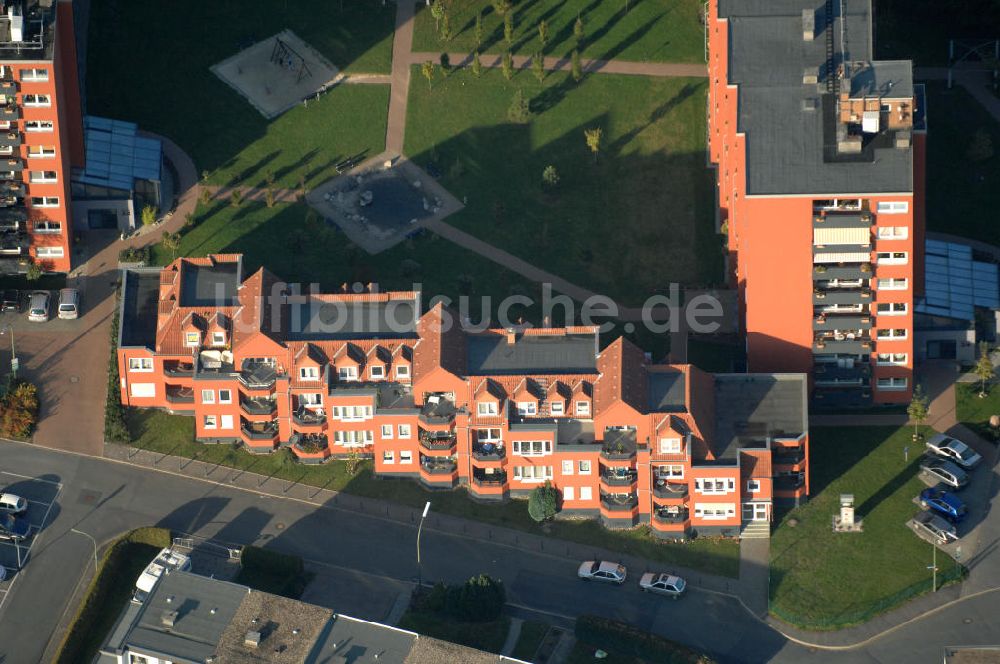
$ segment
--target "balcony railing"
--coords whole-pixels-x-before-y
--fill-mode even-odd
[[[194,370],[193,364],[189,363],[181,363],[175,362],[173,363],[165,363],[164,368],[164,375],[171,377],[188,377],[192,375]]]
[[[278,432],[277,422],[258,423],[241,422],[241,430],[247,438],[255,440],[271,440],[277,436]]]
[[[665,481],[661,484],[661,480],[657,480],[654,484],[653,490],[654,496],[667,499],[679,499],[687,496],[689,489],[687,483]]]
[[[456,435],[452,432],[428,432],[424,430],[420,430],[419,438],[421,446],[429,450],[448,450],[452,448],[456,445]]]
[[[474,458],[479,461],[497,461],[502,460],[505,456],[505,447],[490,443],[474,444],[472,452]]]
[[[658,522],[666,524],[681,524],[685,522],[689,519],[689,514],[687,510],[684,510],[676,512],[671,512],[663,510],[658,510],[654,512],[654,519]]]
[[[636,454],[636,450],[634,447],[622,446],[609,446],[607,445],[601,448],[601,457],[607,460],[616,461],[633,459]]]
[[[245,362],[240,372],[238,377],[241,383],[252,389],[269,388],[274,385],[277,377],[277,372],[274,366],[267,363],[253,363]]]
[[[456,461],[444,458],[440,459],[432,457],[421,457],[421,469],[428,474],[450,474],[454,472],[456,468]]]
[[[293,444],[294,448],[303,453],[310,454],[314,454],[324,452],[329,449],[329,440],[325,434],[307,434],[301,435],[297,434],[293,434],[296,438]]]
[[[630,494],[626,496],[622,496],[611,494],[601,494],[601,503],[604,508],[610,511],[629,511],[633,509],[637,506],[638,502],[637,496]]]
[[[0,121],[14,121],[20,119],[20,112],[17,106],[9,105],[11,106],[0,107]]]
[[[324,424],[326,420],[325,414],[320,413],[304,408],[300,408],[292,415],[292,419],[295,424],[302,426],[316,426]]]
[[[772,463],[778,465],[794,465],[802,462],[805,458],[804,451],[800,448],[795,448],[794,450],[784,451],[779,449],[773,452]]]
[[[166,400],[171,403],[180,404],[194,404],[194,391],[190,388],[172,388],[168,387],[165,392]]]
[[[604,469],[601,473],[601,481],[608,486],[629,486],[637,482],[637,474],[631,471],[625,472],[615,472],[609,469]]]
[[[872,269],[870,263],[865,263],[845,264],[818,264],[813,267],[813,281],[823,281],[839,279],[842,280],[867,280],[872,278]]]
[[[852,339],[845,336],[843,339],[834,338],[825,338],[821,337],[814,340],[813,347],[814,352],[824,354],[849,354],[858,355],[869,353],[872,348],[872,340],[866,336],[856,336]]]
[[[829,331],[854,329],[867,330],[871,328],[873,323],[872,317],[868,315],[824,313],[814,316],[814,323],[813,327],[814,331]]]
[[[473,473],[473,483],[480,486],[496,486],[503,485],[507,480],[506,472],[485,473]]]
[[[795,490],[804,487],[805,483],[803,478],[800,476],[780,476],[774,478],[774,490]]]
[[[22,135],[16,131],[11,131],[0,131],[0,146],[17,147],[21,145],[22,141]]]
[[[861,304],[870,303],[872,298],[872,294],[869,288],[853,288],[855,289],[814,290],[813,299],[813,305]]]
[[[242,398],[240,402],[241,409],[246,413],[252,415],[267,415],[276,412],[276,401],[273,399],[254,399]]]

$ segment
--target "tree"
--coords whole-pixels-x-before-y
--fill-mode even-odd
[[[434,63],[429,60],[424,62],[421,66],[421,72],[424,77],[428,80],[429,89],[432,89],[432,84],[434,76]]]
[[[974,368],[974,373],[981,381],[980,398],[985,398],[986,394],[986,385],[987,381],[991,380],[994,374],[994,369],[989,351],[989,344],[983,340],[979,345],[979,357]]]
[[[430,7],[431,14],[435,21],[435,32],[440,34],[440,28],[442,19],[445,15],[445,8],[441,0],[434,0]]]
[[[477,78],[481,77],[482,71],[482,66],[480,61],[480,57],[478,52],[474,52],[471,67],[471,71],[473,75]]]
[[[574,81],[579,82],[583,77],[582,66],[579,51],[574,49],[571,56],[571,71]]]
[[[546,481],[544,485],[535,487],[529,496],[528,511],[531,518],[537,522],[541,522],[552,518],[558,512],[558,502],[557,491],[552,485],[550,481]]]
[[[553,189],[558,183],[560,179],[557,170],[555,166],[550,164],[543,169],[542,178],[543,185]]]
[[[352,477],[357,475],[361,468],[363,460],[356,449],[352,449],[349,454],[345,465],[345,469],[348,475]]]
[[[448,42],[452,40],[453,36],[450,19],[450,15],[446,12],[443,17],[439,38],[441,41]]]
[[[993,157],[994,153],[992,138],[990,134],[984,129],[980,128],[974,134],[971,142],[967,150],[967,158],[972,161],[979,162],[985,161]]]
[[[536,52],[532,57],[532,62],[531,64],[532,70],[536,78],[540,83],[545,79],[544,58],[541,52]]]
[[[922,386],[918,384],[915,388],[910,403],[907,408],[907,414],[914,424],[914,429],[913,440],[919,439],[919,427],[926,419],[929,413],[929,403],[928,398],[924,395]]]
[[[532,114],[530,108],[530,102],[524,95],[521,89],[517,89],[514,94],[508,112],[508,119],[512,122],[518,124],[525,124],[530,121]]]
[[[603,132],[601,128],[594,128],[584,130],[586,143],[594,155],[596,163],[600,151]]]
[[[509,81],[512,79],[514,73],[513,70],[512,54],[508,51],[503,54],[502,61],[502,72],[505,79]]]
[[[161,242],[165,250],[171,251],[172,259],[176,259],[176,254],[180,246],[181,237],[179,233],[172,233],[165,230],[162,235]]]
[[[585,35],[584,30],[584,23],[581,16],[579,15],[574,24],[573,32],[575,40],[576,40],[577,46],[581,45]]]
[[[156,222],[158,212],[157,208],[151,205],[145,205],[141,211],[141,221],[144,226],[150,226]]]
[[[275,195],[273,186],[268,185],[265,190],[265,203],[267,208],[273,208],[275,204]]]
[[[36,386],[25,381],[19,381],[12,384],[2,401],[2,415],[0,415],[0,435],[9,438],[25,439],[29,437],[37,421],[39,405],[37,390]]]
[[[500,16],[504,16],[512,9],[512,5],[510,0],[493,0],[491,2],[494,12]]]
[[[475,25],[474,30],[474,36],[476,44],[476,49],[481,48],[484,35],[484,32],[482,22],[482,16],[481,12],[477,13]]]
[[[28,265],[26,273],[26,279],[30,282],[37,281],[43,275],[43,271],[40,265],[36,262],[33,262]]]
[[[514,28],[513,17],[513,13],[507,13],[504,17],[504,38],[508,47],[512,45],[513,41]]]
[[[539,39],[542,47],[546,46],[549,40],[550,33],[549,30],[549,26],[546,20],[542,19],[538,25],[538,29]]]
[[[505,589],[502,581],[491,577],[484,573],[469,579],[461,588],[455,618],[467,622],[490,622],[499,618],[504,607],[506,599]]]
[[[242,204],[243,200],[243,195],[242,190],[237,187],[233,189],[230,198],[230,202],[231,206],[235,208],[239,208]]]

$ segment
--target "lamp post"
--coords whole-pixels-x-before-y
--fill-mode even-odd
[[[78,535],[82,535],[91,541],[89,542],[94,545],[94,573],[97,574],[97,540],[94,539],[93,535],[91,535],[75,528],[70,528],[69,531]]]
[[[11,361],[11,371],[13,379],[16,380],[19,363],[16,355],[14,330],[12,326],[8,324],[3,327],[0,331],[0,335],[4,335],[10,332],[12,360]]]
[[[422,514],[418,528],[416,543],[416,553],[418,572],[418,592],[422,591],[422,574],[420,548],[420,538],[424,521],[428,514],[431,505],[431,501],[427,501]]]
[[[932,591],[936,593],[937,588],[936,585],[936,579],[937,575],[938,567],[936,563],[936,555],[937,547],[932,543],[932,565],[928,568],[932,570]]]

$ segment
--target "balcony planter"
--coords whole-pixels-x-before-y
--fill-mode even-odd
[[[860,292],[860,297],[864,299],[869,299],[871,296],[871,292],[868,290],[864,290]]]
[[[814,294],[817,300],[818,299],[825,299],[826,295],[825,293],[815,289]]]
[[[864,263],[859,266],[860,271],[863,273],[871,273],[872,269],[872,267],[870,263]]]
[[[817,265],[814,269],[815,273],[819,274],[823,274],[827,272],[827,267],[823,265]]]
[[[821,340],[817,340],[815,343],[816,348],[825,348],[825,341]]]

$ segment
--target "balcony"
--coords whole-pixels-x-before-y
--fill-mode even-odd
[[[22,135],[16,131],[0,131],[0,146],[16,148],[22,144]]]
[[[791,447],[785,448],[779,447],[773,449],[772,456],[772,464],[779,465],[795,465],[803,462],[805,457],[804,450],[800,447]]]
[[[663,478],[659,478],[654,482],[653,493],[655,497],[663,499],[684,499],[688,494],[689,488],[687,482],[671,482]]]
[[[805,484],[804,479],[801,475],[794,475],[790,476],[778,476],[773,479],[774,489],[777,491],[792,491],[804,488]]]
[[[498,471],[490,473],[479,469],[473,469],[472,482],[479,486],[494,487],[501,486],[507,482],[507,474],[503,471]]]
[[[441,395],[430,395],[426,397],[425,402],[421,407],[419,419],[422,422],[429,425],[441,425],[451,423],[454,419],[457,410],[454,403],[450,400]]]
[[[873,404],[869,386],[862,386],[856,389],[832,388],[818,385],[813,395],[813,402],[811,408],[817,411],[838,411],[859,408],[870,408]]]
[[[301,406],[292,414],[292,419],[294,423],[300,426],[318,426],[323,425],[326,421],[326,416],[321,412],[313,410]]]
[[[873,324],[873,320],[871,316],[865,315],[822,313],[815,316],[813,326],[814,331],[857,330],[870,330]]]
[[[18,85],[16,81],[10,80],[0,80],[0,95],[12,96],[16,94],[18,90]]]
[[[319,454],[327,452],[329,448],[329,440],[325,434],[293,434],[294,441],[292,444],[295,451],[305,454]]]
[[[601,457],[610,461],[619,461],[632,459],[636,456],[637,444],[635,431],[631,429],[613,429],[609,428],[605,430],[604,439],[604,444],[601,450]]]
[[[19,108],[14,105],[8,105],[0,108],[0,121],[16,121],[21,117]]]
[[[813,301],[814,306],[846,305],[869,304],[872,300],[872,293],[870,289],[866,288],[860,288],[840,289],[826,290],[814,289]]]
[[[273,399],[260,399],[240,398],[240,404],[241,408],[246,414],[253,415],[268,415],[276,412],[276,401]]]
[[[814,354],[840,354],[861,355],[870,353],[873,347],[871,339],[866,333],[862,334],[851,332],[846,334],[836,333],[825,333],[814,338],[813,348]]]
[[[637,479],[637,473],[633,470],[622,467],[602,467],[601,472],[601,482],[608,486],[630,486],[636,483]]]
[[[823,362],[815,365],[813,371],[814,382],[818,386],[828,386],[833,387],[842,386],[846,387],[868,385],[871,374],[871,366],[866,362],[857,362],[850,366],[840,366],[836,364]]]
[[[871,263],[848,264],[844,263],[838,264],[823,264],[815,265],[813,269],[813,280],[818,281],[840,279],[844,280],[857,279],[867,280],[872,278]]]
[[[601,504],[604,509],[610,511],[630,511],[636,508],[638,504],[637,496],[633,494],[610,494],[602,493],[601,498]]]
[[[189,377],[193,375],[194,369],[193,363],[187,362],[164,362],[164,375],[168,377],[179,378]]]
[[[166,400],[170,403],[177,404],[194,404],[194,390],[189,387],[179,387],[167,386],[165,393]]]
[[[421,446],[428,450],[438,451],[445,450],[449,450],[455,447],[456,443],[456,437],[453,431],[431,432],[421,429],[419,431],[419,438]]]
[[[241,383],[245,386],[251,389],[266,389],[272,387],[275,383],[278,374],[276,369],[272,363],[260,362],[244,361],[238,377]]]
[[[6,157],[0,158],[0,170],[7,172],[20,172],[24,170],[24,161],[19,157],[10,156]]]
[[[846,209],[836,210],[826,210],[813,216],[813,229],[831,228],[836,229],[861,228],[870,228],[874,220],[870,212],[860,209],[847,211]]]
[[[245,420],[241,422],[241,431],[246,438],[253,440],[273,440],[278,434],[278,425],[276,420],[265,422],[250,422]]]
[[[653,517],[655,521],[664,524],[683,524],[689,520],[689,510],[679,509],[672,510],[661,508],[654,511]]]
[[[196,378],[200,375],[205,375],[210,377],[231,375],[236,372],[233,363],[232,352],[223,350],[202,350],[197,354],[195,364],[195,372]]]
[[[21,182],[5,182],[0,185],[0,194],[8,196],[22,197],[22,199],[26,192],[25,185]]]
[[[0,183],[23,183],[22,173],[20,171],[6,170],[0,169]]]
[[[499,461],[505,458],[505,448],[501,445],[497,445],[493,443],[478,443],[473,445],[472,454],[474,459],[478,461]]]
[[[457,465],[454,459],[433,457],[421,456],[420,461],[421,471],[433,475],[445,475],[453,473],[456,469]]]

